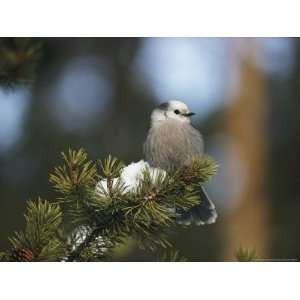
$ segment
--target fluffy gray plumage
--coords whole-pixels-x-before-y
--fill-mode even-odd
[[[188,108],[183,102],[173,100],[162,104],[153,111],[151,117],[151,127],[144,145],[144,152],[147,162],[153,167],[160,168],[169,171],[175,168],[181,167],[189,163],[191,159],[203,154],[204,150],[204,145],[202,137],[199,131],[194,128],[190,123],[190,116],[193,115]],[[207,195],[203,187],[199,186],[200,198],[200,203],[188,212],[182,213],[178,220],[179,223],[189,224],[193,222],[198,225],[214,223],[217,217],[217,214],[214,205]]]
[[[170,119],[165,121],[159,126],[151,126],[147,139],[144,145],[144,150],[146,158],[149,164],[154,167],[158,167],[169,171],[172,167],[180,167],[186,164],[194,157],[203,153],[203,141],[199,132],[187,123],[183,124],[175,120]]]

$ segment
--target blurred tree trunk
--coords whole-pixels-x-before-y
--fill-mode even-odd
[[[253,40],[246,39],[242,41],[242,55],[238,57],[240,69],[240,82],[239,89],[230,103],[225,114],[225,132],[229,139],[226,151],[226,156],[229,163],[234,169],[234,174],[228,178],[228,189],[235,190],[235,184],[241,184],[239,191],[233,195],[233,199],[230,199],[235,206],[226,217],[224,231],[225,229],[225,239],[224,260],[235,260],[235,251],[241,246],[244,248],[255,249],[260,258],[268,258],[268,205],[267,196],[265,190],[265,178],[267,162],[265,153],[266,147],[266,137],[265,90],[265,82],[263,74],[256,66],[254,62],[253,52],[258,50],[255,46]]]

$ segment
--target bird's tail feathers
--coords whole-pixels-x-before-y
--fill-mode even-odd
[[[205,190],[201,185],[200,190],[200,203],[197,205],[193,207],[188,211],[181,214],[180,215],[177,219],[177,223],[185,225],[188,225],[193,223],[197,225],[202,225],[215,223],[216,220],[218,215],[217,214],[216,209],[214,204],[210,199]]]

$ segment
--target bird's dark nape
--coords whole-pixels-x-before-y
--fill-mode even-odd
[[[161,103],[158,107],[159,109],[164,110],[166,110],[164,111],[168,110],[169,104],[168,102],[163,102],[165,103]]]
[[[193,223],[197,225],[202,225],[215,223],[215,222],[217,218],[217,213],[215,207],[215,206],[208,196],[204,188],[204,187],[201,186],[199,190],[200,194],[200,203],[189,210],[189,211],[179,214],[177,221],[180,224],[188,225]]]

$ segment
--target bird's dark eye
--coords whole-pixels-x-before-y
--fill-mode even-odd
[[[176,114],[180,114],[180,112],[177,108],[176,110],[174,110],[175,115]]]

